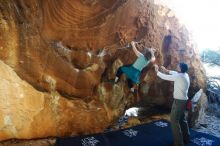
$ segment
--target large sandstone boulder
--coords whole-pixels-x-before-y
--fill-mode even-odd
[[[19,0],[15,1],[11,0],[0,1],[0,68],[1,66],[0,75],[0,140],[15,138],[36,138],[52,136],[77,135],[100,132],[108,126],[113,120],[121,115],[125,109],[135,104],[135,97],[129,91],[127,87],[125,78],[123,77],[120,83],[115,85],[111,82],[119,65],[133,63],[135,56],[127,44],[133,40],[140,41],[138,48],[143,50],[143,46],[156,48],[157,52],[156,56],[158,65],[163,65],[171,69],[176,69],[179,62],[184,61],[188,63],[190,67],[190,75],[191,81],[190,96],[194,95],[198,89],[205,87],[204,71],[197,52],[190,40],[189,35],[186,29],[178,23],[178,21],[170,10],[161,6],[155,4],[150,0],[108,0],[104,1],[98,0],[64,0],[60,1],[54,0],[33,0],[27,1]],[[145,80],[140,84],[140,98],[147,104],[157,104],[169,107],[171,102],[172,92],[172,84],[158,79],[150,65],[146,70]]]
[[[0,115],[0,140],[11,138],[20,138],[25,139],[45,137],[49,136],[66,135],[74,135],[84,133],[99,132],[108,125],[107,124],[112,116],[109,112],[109,117],[104,107],[98,102],[94,99],[86,103],[85,101],[77,99],[69,100],[59,95],[56,91],[52,91],[49,93],[44,92],[40,92],[34,88],[24,80],[20,79],[12,69],[12,68],[0,61],[0,98]]]

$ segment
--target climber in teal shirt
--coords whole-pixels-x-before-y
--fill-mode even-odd
[[[140,83],[140,76],[141,72],[150,62],[154,62],[155,61],[155,57],[154,55],[155,49],[151,48],[145,48],[143,54],[137,50],[136,46],[134,41],[131,42],[132,49],[136,55],[137,57],[137,58],[134,63],[130,65],[126,65],[122,66],[118,69],[116,74],[115,83],[117,83],[121,75],[124,74],[126,75],[128,83],[128,87],[130,88],[131,92],[135,92],[135,91],[134,85],[136,85]]]

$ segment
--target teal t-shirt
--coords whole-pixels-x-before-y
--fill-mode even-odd
[[[132,66],[137,69],[137,70],[142,71],[143,68],[147,66],[149,62],[142,53],[136,60],[133,64]]]

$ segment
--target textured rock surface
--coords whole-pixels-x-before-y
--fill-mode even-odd
[[[35,89],[26,82],[20,79],[12,69],[1,61],[0,62],[0,77],[0,98],[0,115],[0,136],[1,140],[15,137],[16,138],[25,138],[25,139],[61,135],[74,135],[84,133],[98,132],[108,125],[106,124],[112,119],[108,119],[107,114],[105,108],[101,104],[96,102],[95,99],[92,100],[87,103],[81,100],[76,99],[72,100],[68,100],[62,97],[55,91],[53,91],[49,94],[44,92],[40,92]]]
[[[135,98],[129,92],[124,78],[119,84],[115,85],[110,81],[114,78],[115,72],[120,65],[131,63],[136,57],[129,48],[124,49],[120,49],[128,44],[132,40],[140,41],[139,49],[141,50],[144,46],[157,48],[157,52],[156,56],[158,64],[164,65],[170,69],[176,69],[178,62],[185,61],[189,64],[191,81],[190,96],[197,92],[198,89],[205,87],[205,83],[204,72],[197,53],[190,41],[189,35],[187,31],[183,26],[179,25],[177,20],[169,9],[154,5],[151,0],[105,0],[107,1],[95,0],[91,1],[87,0],[19,0],[15,1],[11,0],[2,0],[0,3],[0,55],[1,63],[0,110],[0,140],[15,138],[35,138],[52,136],[75,135],[92,133],[101,131],[106,127],[116,118],[123,113],[124,109],[135,103]],[[147,104],[158,104],[170,107],[172,92],[172,85],[166,82],[156,78],[153,69],[149,67],[146,73],[145,80],[140,87],[140,91],[141,99]]]

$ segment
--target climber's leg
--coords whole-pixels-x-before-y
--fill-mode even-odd
[[[119,67],[119,68],[116,73],[116,76],[114,82],[117,83],[120,77],[124,72],[122,71],[122,67]]]

